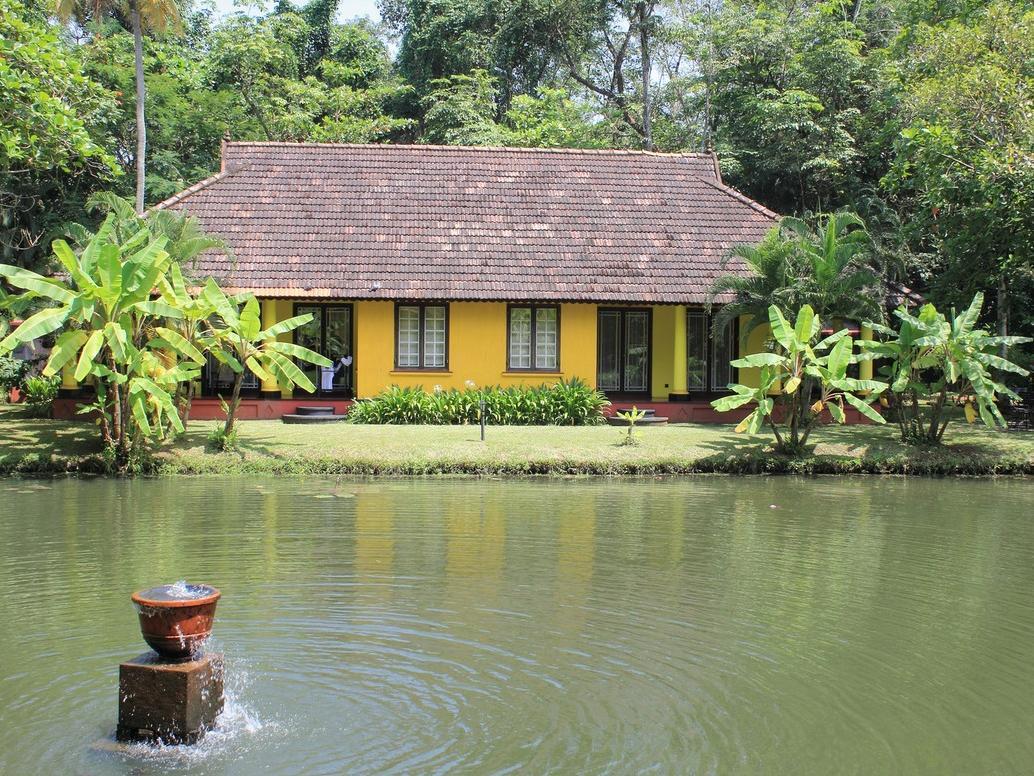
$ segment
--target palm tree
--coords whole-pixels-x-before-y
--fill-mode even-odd
[[[751,315],[749,329],[768,321],[768,308],[773,304],[783,310],[796,310],[808,303],[821,318],[847,318],[881,320],[883,316],[880,280],[872,268],[872,241],[863,221],[853,213],[836,213],[818,217],[815,229],[802,219],[785,217],[755,246],[736,246],[725,263],[737,259],[747,265],[750,275],[724,275],[716,279],[710,289],[709,297],[712,302],[720,296],[731,296],[733,300],[719,309],[714,322],[716,332],[740,315]]]
[[[203,252],[213,250],[225,254],[232,259],[232,251],[226,242],[220,238],[206,234],[195,217],[166,210],[155,211],[144,218],[135,211],[133,202],[111,192],[101,191],[93,194],[86,200],[86,210],[114,216],[113,229],[117,240],[127,240],[142,229],[147,229],[156,237],[163,237],[167,239],[166,250],[177,264],[194,264]],[[63,231],[79,249],[84,249],[95,236],[86,226],[74,222],[63,225]]]
[[[99,25],[103,14],[112,11],[128,12],[134,38],[135,79],[136,85],[136,129],[137,139],[136,162],[136,213],[144,213],[146,137],[144,110],[145,94],[145,84],[143,64],[143,29],[145,25],[149,30],[161,32],[170,27],[180,29],[180,17],[176,0],[90,0],[94,21]],[[81,9],[83,0],[56,0],[55,14],[65,23]]]

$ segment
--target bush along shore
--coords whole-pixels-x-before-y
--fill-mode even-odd
[[[1006,433],[970,428],[934,447],[903,445],[892,428],[867,426],[823,427],[814,432],[814,445],[797,457],[775,453],[766,439],[733,434],[729,425],[676,425],[636,430],[629,445],[625,430],[608,427],[488,427],[486,442],[481,442],[477,427],[336,425],[314,430],[270,421],[240,423],[237,450],[217,452],[206,441],[215,423],[195,421],[185,435],[156,452],[142,454],[125,473],[140,475],[378,475],[401,476],[446,475],[500,476],[569,475],[637,476],[706,473],[745,474],[885,474],[944,476],[1034,475],[1034,433]],[[0,475],[105,474],[113,470],[91,425],[0,416]]]

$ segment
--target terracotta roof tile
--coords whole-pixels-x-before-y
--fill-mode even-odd
[[[230,290],[252,290],[261,295],[367,299],[558,300],[608,302],[701,303],[733,244],[758,242],[778,216],[720,182],[713,155],[581,150],[419,146],[227,143],[223,171],[157,206],[195,214],[206,230],[224,238],[233,249],[234,261],[209,253],[201,258],[200,273],[216,277]],[[731,261],[726,272],[744,268]]]

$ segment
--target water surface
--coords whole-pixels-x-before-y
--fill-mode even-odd
[[[179,479],[155,481],[0,481],[0,774],[507,773],[1027,773],[1034,757],[1034,482],[704,477],[666,480],[554,481],[404,481]],[[143,651],[129,593],[180,578],[220,587],[216,646],[227,655],[231,698],[220,728],[200,746],[110,755],[89,748],[115,728],[117,663]]]

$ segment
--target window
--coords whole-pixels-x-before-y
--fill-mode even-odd
[[[508,370],[518,370],[556,371],[559,367],[559,308],[555,306],[510,306],[509,311],[508,338]]]
[[[443,305],[417,305],[398,305],[396,309],[396,367],[400,369],[447,369],[447,307]]]
[[[713,318],[703,310],[687,310],[686,355],[687,389],[693,391],[725,391],[728,384],[735,381],[736,377],[735,369],[729,363],[738,357],[736,322],[731,320],[717,335],[712,335]]]
[[[687,313],[687,389],[702,391],[707,389],[707,372],[708,316],[702,311],[690,309]]]
[[[725,390],[728,384],[735,381],[735,370],[729,363],[737,357],[736,336],[734,322],[730,321],[714,336],[712,351],[711,376],[711,388],[716,391]]]

